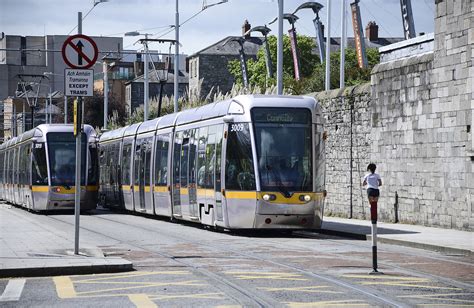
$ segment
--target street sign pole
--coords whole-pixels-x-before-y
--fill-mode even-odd
[[[75,182],[75,239],[74,254],[77,255],[79,254],[79,235],[80,213],[81,187],[81,153],[82,111],[82,98],[80,95],[75,103],[74,109],[75,115],[75,121],[74,123],[76,136],[76,159]],[[82,34],[82,12],[78,12],[78,34]]]

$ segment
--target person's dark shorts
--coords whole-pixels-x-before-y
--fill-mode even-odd
[[[379,189],[368,188],[367,191],[368,196],[371,197],[379,197],[380,193]]]

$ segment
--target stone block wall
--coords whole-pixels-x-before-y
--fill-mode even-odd
[[[379,64],[372,71],[371,84],[358,87],[319,93],[315,95],[324,107],[329,137],[327,145],[327,185],[328,195],[325,214],[359,218],[369,218],[368,207],[365,191],[360,189],[361,179],[369,162],[376,163],[383,180],[382,195],[379,201],[379,219],[383,221],[395,221],[396,217],[400,222],[474,231],[474,142],[472,135],[474,116],[473,84],[474,2],[470,0],[436,0],[437,8],[435,27],[435,47],[433,52]]]

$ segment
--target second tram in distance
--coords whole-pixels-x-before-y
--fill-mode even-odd
[[[0,198],[9,202],[26,208],[33,211],[68,210],[74,209],[75,199],[75,170],[76,144],[72,124],[42,124],[0,145]],[[95,131],[90,125],[84,125],[82,136],[81,197],[81,210],[91,210],[96,208],[98,192],[97,179],[98,168],[97,153],[97,143]]]
[[[322,111],[319,105],[312,97],[248,95],[242,95],[229,100],[214,103],[104,133],[99,140],[100,189],[99,194],[102,206],[170,217],[228,229],[258,229],[262,228],[317,229],[321,227],[323,213],[325,164]]]

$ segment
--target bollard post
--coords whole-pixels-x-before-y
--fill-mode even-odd
[[[372,260],[373,268],[372,272],[369,273],[372,274],[383,274],[377,270],[377,198],[375,197],[369,197],[370,206],[371,214],[371,224],[372,246]]]

